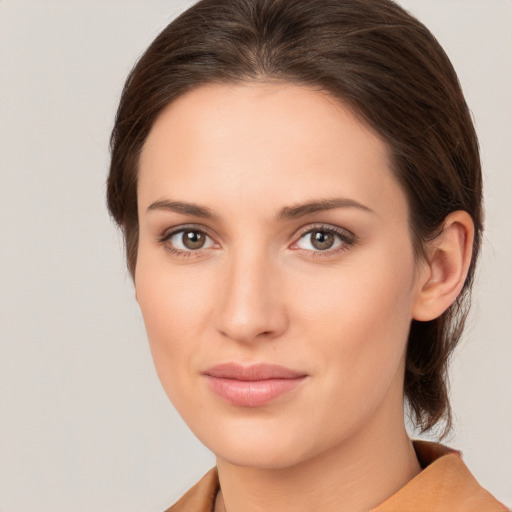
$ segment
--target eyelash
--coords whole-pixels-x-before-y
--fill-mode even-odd
[[[332,225],[319,224],[317,225],[309,226],[296,237],[292,245],[296,245],[299,241],[309,234],[320,232],[334,235],[341,242],[339,246],[333,249],[319,250],[313,250],[297,248],[291,249],[307,253],[309,257],[317,257],[333,255],[347,250],[358,242],[354,234],[344,229],[338,228]],[[169,253],[181,257],[192,257],[199,256],[202,252],[201,248],[196,250],[180,250],[167,243],[171,238],[177,234],[189,231],[201,234],[213,241],[214,244],[218,245],[204,228],[191,225],[184,225],[163,233],[158,239],[158,243],[162,244]]]
[[[341,242],[339,246],[332,249],[320,250],[312,250],[297,248],[292,250],[302,251],[308,254],[309,257],[315,257],[330,256],[347,250],[356,245],[358,240],[354,234],[345,229],[342,229],[332,225],[321,224],[317,224],[312,226],[308,226],[304,231],[300,233],[293,245],[295,245],[306,236],[316,232],[320,232],[334,235]]]
[[[177,234],[182,233],[189,232],[193,232],[201,234],[213,241],[213,239],[204,229],[193,225],[183,225],[165,232],[157,239],[158,243],[162,244],[168,252],[174,255],[181,257],[194,257],[200,255],[202,249],[194,250],[183,250],[177,249],[171,245],[167,243],[171,238]]]

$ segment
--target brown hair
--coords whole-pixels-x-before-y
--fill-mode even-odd
[[[383,138],[389,147],[394,171],[408,198],[411,230],[416,254],[421,257],[425,242],[436,235],[447,215],[454,210],[466,210],[475,223],[473,260],[462,292],[457,301],[440,317],[428,322],[412,321],[409,337],[404,387],[405,395],[417,425],[425,432],[444,418],[447,432],[451,424],[451,414],[447,391],[447,365],[449,357],[460,337],[469,305],[469,296],[482,229],[481,174],[477,137],[456,74],[446,54],[426,27],[390,0],[202,0],[183,13],[163,30],[142,56],[128,77],[122,95],[111,140],[112,159],[108,181],[108,204],[111,214],[123,230],[129,270],[134,275],[137,257],[138,235],[137,199],[137,169],[140,152],[151,127],[165,106],[186,92],[203,84],[275,79],[311,86],[323,90],[348,105]]]

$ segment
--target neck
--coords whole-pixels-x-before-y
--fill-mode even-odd
[[[216,512],[261,512],[271,510],[283,512],[338,512],[342,510],[348,512],[361,512],[371,510],[396,492],[421,471],[420,467],[402,420],[397,425],[382,418],[376,418],[374,425],[345,440],[327,452],[289,467],[274,469],[236,466],[218,457],[217,462],[221,489],[217,501]]]

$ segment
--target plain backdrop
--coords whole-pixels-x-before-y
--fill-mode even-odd
[[[107,216],[104,197],[108,160],[108,139],[124,78],[136,59],[157,33],[190,2],[174,0],[0,0],[0,512],[52,511],[159,512],[171,504],[214,463],[213,457],[197,442],[168,403],[155,374],[131,282],[126,272],[120,235]],[[448,443],[463,451],[465,460],[480,482],[507,505],[512,507],[512,208],[510,199],[512,191],[512,2],[508,0],[403,0],[399,2],[418,16],[435,34],[455,64],[479,133],[486,186],[486,234],[472,313],[462,348],[458,350],[452,365],[452,393],[456,427]]]

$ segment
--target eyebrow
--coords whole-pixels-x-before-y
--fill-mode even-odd
[[[208,208],[191,203],[178,201],[172,201],[161,199],[163,200],[158,200],[150,204],[146,211],[148,212],[156,210],[162,210],[205,218],[212,219],[216,217],[213,211]]]
[[[283,208],[279,211],[275,219],[279,221],[286,220],[290,220],[325,211],[340,208],[356,208],[371,213],[375,213],[373,210],[359,202],[348,198],[333,198],[329,199],[315,200]]]
[[[276,221],[282,221],[295,219],[324,211],[340,208],[356,208],[371,213],[375,213],[373,210],[359,202],[348,198],[332,198],[330,199],[315,200],[282,208],[275,217]],[[150,204],[146,211],[162,210],[209,219],[214,219],[216,216],[211,209],[197,205],[197,204],[179,201],[173,201],[162,199]]]

